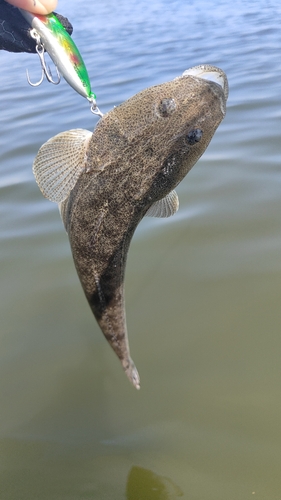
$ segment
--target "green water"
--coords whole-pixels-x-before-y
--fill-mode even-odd
[[[46,83],[38,89],[29,88],[24,77],[27,66],[36,79],[36,56],[2,54],[0,140],[0,500],[8,500],[222,500],[281,500],[281,335],[281,274],[280,25],[280,3],[272,2],[173,2],[97,2],[82,13],[74,2],[60,1],[58,11],[68,16],[74,24],[76,42],[87,65],[100,108],[105,111],[146,87],[175,77],[191,66],[205,62],[220,66],[229,75],[230,93],[227,114],[205,154],[179,187],[180,211],[169,220],[147,219],[141,223],[131,244],[126,275],[126,306],[131,353],[141,375],[141,391],[134,390],[96,324],[85,299],[73,265],[68,241],[56,206],[43,198],[36,185],[30,167],[40,145],[58,132],[77,127],[93,129],[96,121],[89,111],[87,103],[63,82],[57,88]]]

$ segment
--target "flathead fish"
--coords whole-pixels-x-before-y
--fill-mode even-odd
[[[223,71],[213,66],[203,65],[185,71],[182,76],[171,81],[143,90],[103,116],[92,133],[82,129],[72,130],[58,134],[41,147],[36,157],[33,168],[36,180],[44,196],[53,201],[59,203],[62,219],[68,234],[76,269],[89,304],[103,333],[120,360],[128,377],[136,388],[140,387],[139,374],[130,356],[125,313],[124,278],[128,250],[135,229],[144,216],[169,217],[178,210],[178,198],[174,189],[202,155],[225,114],[228,91],[227,79]]]

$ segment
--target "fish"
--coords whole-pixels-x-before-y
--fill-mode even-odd
[[[130,243],[136,228],[144,216],[169,217],[176,213],[179,207],[179,201],[175,189],[205,151],[225,114],[228,95],[228,82],[225,73],[219,68],[209,65],[201,65],[189,69],[171,81],[144,89],[107,113],[98,121],[94,132],[82,129],[75,129],[60,133],[41,146],[34,161],[33,170],[37,184],[45,197],[59,204],[60,213],[68,236],[76,269],[89,305],[105,337],[118,357],[127,376],[136,388],[140,389],[140,377],[130,354],[126,322],[124,282],[126,262]]]
[[[64,27],[54,13],[44,15],[34,14],[23,9],[19,9],[22,15],[32,28],[30,33],[36,42],[36,50],[39,56],[42,68],[42,76],[38,83],[32,83],[28,77],[28,82],[33,86],[38,86],[42,82],[45,74],[48,81],[55,84],[60,83],[60,73],[70,86],[78,93],[89,101],[91,105],[91,111],[96,114],[103,116],[96,104],[96,94],[92,91],[89,77],[87,69],[83,59],[75,43]],[[59,77],[58,81],[54,81],[46,65],[44,57],[44,50],[46,50],[54,63]]]

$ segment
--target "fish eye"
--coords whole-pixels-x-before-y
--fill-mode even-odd
[[[176,108],[176,104],[173,98],[165,98],[161,100],[159,105],[158,108],[160,115],[164,117],[168,117],[170,115],[174,112]]]
[[[189,145],[193,145],[201,140],[203,133],[204,132],[200,129],[193,129],[187,134],[186,138],[187,142]]]

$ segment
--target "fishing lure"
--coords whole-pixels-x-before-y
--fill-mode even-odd
[[[88,100],[91,105],[91,111],[99,116],[103,116],[96,103],[96,96],[92,91],[88,73],[85,64],[79,51],[76,45],[56,16],[52,13],[48,15],[35,15],[25,10],[19,9],[26,21],[30,24],[31,28],[30,35],[36,40],[36,50],[39,56],[42,69],[42,74],[40,80],[36,83],[31,82],[27,73],[28,82],[33,86],[37,86],[41,84],[45,75],[49,82],[57,85],[60,81],[60,73],[70,86],[77,92]],[[58,81],[54,81],[50,71],[47,67],[44,56],[45,49],[56,66],[58,77]]]

